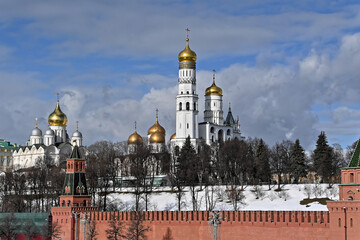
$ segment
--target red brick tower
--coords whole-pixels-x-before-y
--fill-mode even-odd
[[[360,239],[360,168],[360,147],[359,140],[357,144],[351,160],[349,166],[341,169],[341,184],[339,184],[339,201],[332,201],[327,203],[327,206],[330,212],[330,219],[332,235],[333,239]]]
[[[88,193],[86,184],[85,167],[85,160],[81,158],[78,146],[76,144],[69,159],[67,159],[66,166],[66,175],[62,194],[60,197],[60,205],[63,207],[68,206],[80,207],[78,206],[85,207],[90,206],[91,201],[91,197]]]
[[[66,240],[70,240],[79,239],[80,229],[85,227],[80,225],[85,224],[87,217],[85,213],[96,211],[98,211],[98,207],[90,207],[91,201],[91,197],[88,193],[86,182],[85,169],[85,160],[81,157],[78,146],[76,144],[69,159],[67,159],[66,166],[66,175],[62,194],[59,198],[60,206],[51,208],[52,223],[61,227],[61,239]]]

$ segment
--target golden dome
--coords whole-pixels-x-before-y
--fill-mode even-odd
[[[186,44],[186,46],[184,50],[180,52],[178,56],[179,62],[196,62],[197,56],[195,52],[190,49],[189,44],[188,32],[191,30],[187,29],[186,28],[187,33]]]
[[[176,133],[174,133],[170,138],[170,140],[175,139],[176,139]]]
[[[141,144],[143,140],[141,136],[136,132],[136,129],[135,132],[129,136],[128,140],[128,144]]]
[[[66,126],[67,124],[67,116],[61,111],[59,103],[59,99],[57,102],[57,104],[55,110],[50,114],[48,118],[48,122],[50,126]]]
[[[205,94],[206,96],[211,95],[222,95],[222,89],[220,87],[216,86],[215,81],[215,70],[213,70],[214,74],[213,72],[213,82],[211,86],[206,89]]]
[[[148,135],[153,135],[151,134],[156,133],[158,132],[164,135],[165,136],[166,134],[165,129],[159,124],[158,119],[158,110],[156,110],[156,121],[154,125],[148,129]]]
[[[154,132],[156,133],[151,134],[149,141],[151,143],[165,143],[165,138],[164,134],[163,134],[159,132]]]
[[[129,136],[128,140],[128,144],[141,144],[143,141],[142,137],[137,133],[136,128],[136,120],[135,122],[135,128],[134,133]]]

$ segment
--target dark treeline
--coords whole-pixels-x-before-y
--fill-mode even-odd
[[[327,141],[325,133],[321,132],[318,138],[315,150],[306,154],[299,140],[293,142],[288,140],[277,143],[271,147],[262,139],[252,138],[241,140],[235,139],[210,145],[200,144],[197,152],[188,139],[177,153],[171,154],[165,149],[161,152],[154,153],[147,145],[139,145],[133,153],[127,155],[127,147],[125,143],[113,143],[106,141],[97,142],[89,146],[86,154],[87,164],[87,188],[92,197],[93,205],[97,205],[103,210],[118,210],[117,203],[108,202],[108,195],[127,186],[118,179],[130,179],[135,201],[135,211],[141,209],[148,210],[148,202],[154,189],[155,177],[159,175],[167,176],[168,182],[176,196],[178,209],[181,209],[184,186],[188,186],[190,190],[193,210],[198,210],[198,190],[205,190],[207,208],[211,209],[213,205],[212,186],[222,185],[226,186],[228,198],[233,200],[235,210],[242,197],[242,191],[246,185],[267,185],[276,184],[279,191],[284,183],[315,182],[327,182],[330,186],[339,180],[340,168],[346,166],[355,147],[355,143],[347,149],[346,156],[338,143],[331,147]],[[50,159],[38,159],[34,168],[16,171],[8,170],[1,175],[0,187],[1,207],[2,212],[49,212],[51,207],[58,205],[58,197],[62,191],[65,172],[65,164],[55,165]]]

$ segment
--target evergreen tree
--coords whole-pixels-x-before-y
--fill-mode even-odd
[[[313,162],[314,170],[316,171],[317,175],[321,176],[325,181],[329,181],[333,171],[333,166],[332,161],[333,163],[332,157],[333,159],[332,149],[328,144],[326,137],[325,132],[321,132],[319,136],[317,141],[316,148],[313,153]]]
[[[178,159],[179,165],[179,169],[178,169],[181,182],[190,187],[191,195],[192,195],[193,211],[197,211],[197,204],[196,193],[195,189],[197,186],[199,181],[198,180],[198,172],[200,171],[198,161],[199,163],[198,157],[195,150],[190,141],[190,137],[187,137],[183,146],[181,149],[180,154]]]
[[[295,181],[295,183],[298,183],[299,178],[302,177],[306,177],[306,157],[305,152],[300,143],[299,139],[298,138],[295,142],[295,143],[291,150],[290,156],[291,162],[291,167],[290,165],[292,176],[294,177]]]
[[[262,139],[260,139],[260,140],[255,153],[255,159],[256,175],[257,179],[264,182],[267,181],[270,185],[270,180],[271,174],[269,160],[269,151],[268,147]]]

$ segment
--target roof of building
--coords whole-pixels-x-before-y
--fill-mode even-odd
[[[70,159],[81,159],[81,155],[79,149],[80,148],[76,145],[75,145],[71,154]]]
[[[235,121],[231,111],[231,109],[229,106],[229,111],[226,118],[225,123],[225,124],[232,125],[236,122]]]
[[[350,162],[348,167],[353,167],[355,168],[360,167],[360,143],[359,145],[360,138],[357,143],[353,154]]]
[[[0,148],[7,149],[19,149],[19,147],[16,147],[16,143],[15,145],[13,145],[9,142],[8,141],[0,140]]]

